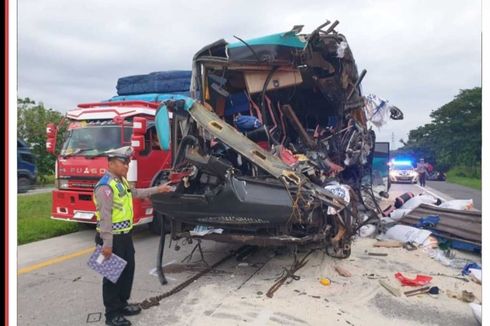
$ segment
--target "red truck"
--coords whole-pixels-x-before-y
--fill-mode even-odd
[[[162,102],[169,99],[179,99],[189,94],[191,71],[173,70],[119,78],[116,85],[117,95],[108,100],[95,103],[82,104],[67,113],[62,124],[67,123],[67,131],[59,153],[55,153],[58,127],[50,123],[47,128],[47,151],[57,156],[55,169],[56,187],[52,194],[51,218],[81,223],[96,224],[95,207],[93,200],[93,188],[105,172],[108,166],[107,158],[103,156],[104,151],[130,145],[134,150],[127,177],[128,181],[138,188],[150,187],[158,184],[171,166],[171,151],[162,149],[159,145],[155,124],[155,115]],[[134,215],[133,225],[148,224],[154,233],[161,233],[161,218],[157,218],[150,199],[133,199]],[[168,118],[172,119],[172,113],[168,113]]]
[[[81,104],[75,109],[66,113],[65,120],[68,124],[68,130],[60,151],[57,155],[55,171],[56,189],[52,193],[52,202],[51,219],[62,220],[83,223],[96,224],[95,207],[93,200],[93,188],[106,170],[108,165],[107,158],[101,155],[107,150],[124,146],[132,146],[135,153],[129,167],[127,179],[138,188],[144,188],[156,185],[164,172],[171,164],[171,156],[170,151],[163,151],[158,145],[155,127],[155,114],[159,106],[158,101],[125,100],[118,101]],[[147,199],[133,199],[134,209],[134,225],[150,223],[150,229],[156,233],[160,231],[160,219],[154,217],[154,212],[151,201]],[[56,142],[58,127],[50,123],[47,128],[47,141],[46,145],[49,152],[55,154]]]

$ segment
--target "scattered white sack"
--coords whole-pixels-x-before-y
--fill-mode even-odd
[[[343,199],[347,202],[350,202],[350,196],[349,189],[347,186],[338,184],[339,185],[328,185],[323,189],[325,189],[331,193]],[[327,210],[327,214],[332,215],[336,214],[337,210],[334,208],[329,206]]]
[[[404,209],[401,208],[397,209],[392,212],[391,213],[389,217],[394,220],[400,220],[402,217],[412,211],[410,210],[412,209]]]
[[[433,205],[437,202],[437,198],[434,197],[429,195],[421,195],[412,198],[399,208],[390,213],[390,218],[394,220],[399,220],[423,203],[425,204],[429,204]]]
[[[473,209],[473,201],[472,199],[469,199],[465,200],[451,200],[444,202],[439,205],[439,207],[460,210],[468,210]]]
[[[480,269],[475,269],[471,268],[469,269],[470,275],[470,277],[472,277],[476,279],[480,284],[482,280],[482,270]]]
[[[469,305],[471,308],[475,317],[480,324],[481,324],[482,311],[482,306],[479,304],[473,303],[469,303]]]
[[[360,237],[365,238],[370,236],[374,234],[376,230],[376,226],[371,224],[367,224],[369,225],[364,225],[360,228],[358,232],[360,236]]]
[[[438,239],[433,236],[429,236],[423,243],[422,245],[425,250],[426,248],[426,251],[430,251],[430,249],[437,249],[438,247]]]
[[[387,230],[383,238],[395,240],[403,242],[413,242],[419,245],[423,244],[428,237],[430,236],[431,232],[427,230],[415,228],[415,227],[404,225],[396,225],[391,228]]]
[[[399,208],[402,209],[407,209],[412,210],[416,208],[422,204],[436,204],[437,200],[435,197],[428,195],[420,195],[414,197],[410,199]]]

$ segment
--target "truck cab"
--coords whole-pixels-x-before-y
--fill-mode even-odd
[[[37,175],[37,168],[34,156],[29,147],[25,142],[21,140],[17,140],[17,164],[18,186],[18,192],[21,193],[27,192],[29,190],[33,187],[36,181]]]
[[[137,149],[134,154],[130,163],[127,180],[137,188],[146,188],[156,185],[160,174],[170,165],[170,153],[155,145],[156,132],[154,122],[154,117],[159,104],[151,101],[127,101],[110,101],[95,103],[81,104],[74,110],[68,112],[66,116],[67,126],[67,133],[57,157],[55,170],[56,188],[52,193],[53,202],[51,214],[51,218],[61,220],[83,223],[96,224],[95,207],[93,200],[93,189],[108,167],[108,160],[103,154],[108,150],[130,145]],[[135,225],[153,222],[154,213],[150,199],[135,199],[133,201]],[[56,139],[57,127],[49,124],[47,131],[47,150],[54,153]]]

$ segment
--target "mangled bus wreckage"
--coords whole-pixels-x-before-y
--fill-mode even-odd
[[[220,40],[203,48],[194,56],[191,89],[192,98],[185,97],[164,103],[157,113],[157,129],[161,146],[172,152],[172,169],[162,177],[176,186],[176,192],[152,195],[153,208],[170,223],[172,240],[188,237],[263,246],[317,244],[325,248],[329,255],[341,258],[349,257],[352,237],[373,209],[364,205],[362,191],[362,178],[370,172],[375,134],[368,126],[360,83],[366,71],[359,74],[351,51],[344,36],[334,31],[338,21],[332,24],[328,22],[309,34],[300,34],[302,26],[296,26],[289,32],[230,43]],[[214,227],[214,231],[202,235],[191,232],[197,226]]]

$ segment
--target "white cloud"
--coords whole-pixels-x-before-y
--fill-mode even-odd
[[[60,0],[21,0],[18,4],[18,82],[19,97],[28,96],[60,111],[65,111],[79,103],[105,99],[114,95],[117,78],[127,75],[174,69],[190,69],[193,54],[202,47],[220,38],[232,41],[233,35],[248,38],[287,30],[296,24],[305,24],[304,32],[309,32],[327,19],[341,21],[337,30],[347,37],[359,69],[369,70],[362,87],[365,93],[373,92],[402,109],[406,117],[404,121],[392,121],[378,132],[378,140],[391,141],[392,131],[398,147],[398,139],[405,138],[409,130],[428,122],[430,112],[451,100],[462,89],[480,86],[481,74],[481,5],[479,1],[429,1],[415,0],[393,1],[384,0],[328,2],[317,0],[300,3],[296,1],[191,1],[177,2],[150,0],[144,2],[107,0],[64,1]]]

